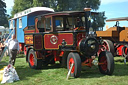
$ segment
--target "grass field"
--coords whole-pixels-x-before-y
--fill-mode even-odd
[[[20,81],[15,82],[10,84],[3,84],[6,85],[128,85],[128,62],[126,65],[122,62],[118,61],[119,60],[123,61],[121,60],[124,58],[120,57],[115,57],[115,68],[114,72],[112,76],[104,75],[99,72],[98,66],[93,66],[92,68],[86,67],[82,67],[82,69],[81,76],[78,78],[74,78],[70,77],[68,81],[66,78],[68,72],[66,68],[61,68],[59,64],[53,65],[54,66],[43,67],[42,69],[38,70],[30,69],[28,63],[26,63],[25,57],[23,55],[19,55],[21,56],[17,57],[15,65],[16,70],[20,78]],[[9,57],[4,57],[0,63],[0,69],[7,65]]]

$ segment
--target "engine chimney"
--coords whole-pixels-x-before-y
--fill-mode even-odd
[[[90,18],[91,14],[91,11],[90,13],[91,9],[92,8],[84,8],[85,14],[85,23],[86,35],[90,34],[89,33],[89,29],[91,26],[91,16]]]

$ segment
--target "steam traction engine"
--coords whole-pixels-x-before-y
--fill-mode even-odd
[[[98,65],[100,72],[107,75],[111,75],[113,73],[114,69],[114,62],[113,55],[108,51],[104,51],[100,52],[98,59],[98,61],[95,60],[95,57],[99,48],[99,44],[101,44],[100,40],[98,40],[95,38],[96,36],[95,32],[90,32],[89,29],[91,24],[91,20],[90,16],[97,13],[93,12],[90,12],[90,9],[83,9],[86,11],[74,11],[58,12],[40,15],[35,18],[35,26],[31,27],[26,27],[24,30],[25,35],[26,53],[26,59],[28,62],[30,67],[34,69],[36,69],[40,68],[49,64],[53,64],[56,62],[54,61],[59,61],[63,66],[67,66],[68,70],[69,70],[72,63],[74,64],[72,69],[71,72],[71,76],[74,77],[79,77],[81,73],[81,67],[82,65],[92,67],[90,66],[97,65]]]
[[[98,31],[96,32],[97,36],[97,38],[102,37],[103,40],[104,38],[103,43],[104,44],[100,45],[99,54],[102,49],[102,51],[104,50],[108,50],[112,53],[113,53],[114,56],[123,56],[125,59],[124,58],[126,64],[126,60],[128,61],[128,44],[127,46],[128,42],[128,27],[123,27],[119,26],[119,21],[127,21],[128,19],[128,17],[122,17],[118,18],[114,18],[106,20],[108,22],[116,22],[116,25],[112,26],[114,27],[111,27],[105,31]]]

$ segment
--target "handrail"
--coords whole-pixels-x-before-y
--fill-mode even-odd
[[[12,34],[14,30],[14,28],[9,35],[4,42],[5,45],[6,42]]]

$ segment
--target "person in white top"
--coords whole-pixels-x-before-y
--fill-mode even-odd
[[[16,58],[17,53],[19,53],[19,44],[18,40],[17,40],[15,35],[12,35],[12,38],[8,40],[8,42],[7,47],[8,45],[10,59],[9,60],[9,64],[12,64],[14,66]]]

